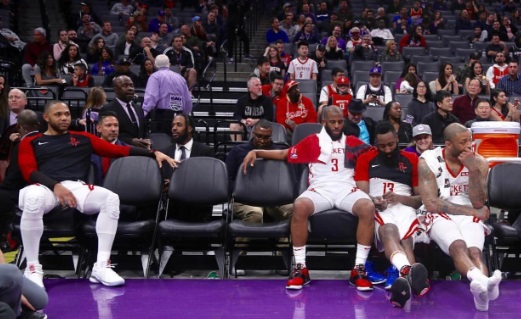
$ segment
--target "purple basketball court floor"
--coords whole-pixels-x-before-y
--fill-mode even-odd
[[[129,279],[124,287],[112,288],[91,284],[86,280],[62,279],[45,280],[50,302],[45,311],[50,319],[99,319],[185,318],[189,319],[222,318],[262,319],[269,318],[311,319],[344,318],[435,318],[439,319],[468,318],[484,319],[489,318],[518,318],[521,311],[520,295],[521,289],[521,281],[509,280],[501,283],[499,299],[490,303],[489,312],[479,312],[475,310],[468,281],[433,281],[430,293],[425,297],[413,300],[409,311],[392,307],[387,299],[387,292],[379,287],[370,293],[359,293],[344,280],[314,280],[309,286],[299,291],[285,291],[285,280],[224,280],[178,279],[149,280]]]

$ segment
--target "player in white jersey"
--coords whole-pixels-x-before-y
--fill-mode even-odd
[[[385,255],[391,262],[393,266],[388,269],[386,288],[391,290],[390,300],[393,305],[399,307],[410,306],[411,290],[418,296],[424,296],[429,290],[430,286],[427,279],[428,271],[422,264],[416,263],[413,251],[414,239],[418,226],[415,209],[419,208],[421,204],[418,188],[418,158],[416,154],[402,151],[398,148],[398,135],[394,126],[386,120],[376,125],[376,142],[377,150],[372,150],[360,156],[357,162],[355,178],[358,187],[369,194],[378,210],[375,214],[375,230],[380,250],[385,251]]]
[[[288,67],[288,71],[291,80],[300,79],[310,79],[317,80],[318,73],[318,69],[316,61],[312,59],[308,58],[309,49],[307,41],[300,41],[298,44],[298,50],[299,56],[291,61]]]
[[[314,214],[328,209],[337,208],[358,216],[357,237],[357,252],[355,258],[355,267],[351,272],[350,283],[361,291],[369,291],[373,289],[371,282],[367,279],[364,266],[373,241],[374,231],[374,206],[369,196],[365,193],[357,189],[353,178],[357,157],[371,148],[354,136],[346,136],[342,133],[344,120],[342,110],[335,106],[329,106],[324,110],[323,128],[320,133],[311,135],[289,149],[283,150],[261,150],[251,151],[245,158],[243,164],[245,174],[248,167],[253,166],[257,157],[275,160],[286,160],[291,163],[309,163],[309,170],[310,184],[308,189],[295,200],[291,224],[291,235],[296,266],[286,284],[286,289],[300,289],[310,282],[309,272],[306,266],[306,245],[308,234],[308,218]]]
[[[482,251],[484,243],[484,235],[487,230],[482,221],[488,219],[490,211],[486,205],[487,195],[487,182],[488,164],[482,156],[473,153],[471,149],[471,135],[468,129],[458,123],[453,123],[445,128],[444,133],[445,147],[426,151],[421,155],[419,165],[419,182],[421,198],[424,205],[421,209],[422,213],[419,217],[420,225],[427,233],[430,239],[434,240],[444,252],[452,257],[457,271],[466,275],[471,282],[470,289],[474,297],[474,301],[477,311],[488,311],[489,301],[497,299],[499,295],[499,284],[501,280],[501,272],[497,269],[491,277],[487,277],[488,271],[482,259]]]

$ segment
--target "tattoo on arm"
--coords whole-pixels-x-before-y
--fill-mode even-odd
[[[484,206],[486,202],[487,198],[487,183],[488,163],[484,159],[480,157],[476,157],[476,161],[478,161],[478,171],[469,172],[469,177],[468,192],[469,198],[474,208],[478,209]]]

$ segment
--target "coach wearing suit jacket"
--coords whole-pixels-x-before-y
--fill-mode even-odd
[[[172,122],[172,140],[175,144],[164,149],[159,150],[178,161],[194,157],[215,157],[214,150],[205,144],[193,140],[193,136],[195,129],[195,125],[192,117],[186,114],[180,114],[175,116]],[[212,207],[190,207],[181,203],[173,203],[171,202],[169,206],[169,216],[188,221],[207,221],[211,219]],[[162,170],[162,175],[165,180],[170,180],[173,172],[173,169],[167,165],[163,165]]]
[[[119,121],[119,139],[130,145],[146,148],[150,148],[150,140],[145,138],[146,136],[144,115],[141,106],[133,102],[134,96],[134,84],[128,76],[121,76],[114,78],[113,86],[116,97],[114,100],[102,109],[102,113],[109,111],[113,112],[116,114]]]

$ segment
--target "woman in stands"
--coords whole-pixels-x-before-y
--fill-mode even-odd
[[[416,65],[412,64],[406,64],[404,67],[402,72],[400,76],[396,81],[395,88],[395,92],[400,93],[401,91],[401,84],[406,75],[410,73],[414,74],[418,78]]]
[[[303,27],[295,36],[293,40],[293,43],[297,43],[301,41],[306,41],[310,44],[315,44],[320,42],[319,37],[318,39],[318,34],[315,32],[313,23],[305,23]]]
[[[402,38],[399,43],[400,49],[401,50],[405,47],[422,47],[426,48],[427,46],[425,39],[423,36],[423,31],[422,27],[418,25],[419,26],[414,26],[410,32],[403,37]]]
[[[420,156],[424,151],[434,149],[432,138],[432,134],[429,125],[423,124],[419,124],[413,128],[413,134],[414,136],[412,142],[409,146],[404,149],[404,151],[414,153]]]
[[[102,108],[106,103],[106,95],[104,90],[100,87],[94,87],[90,89],[87,100],[82,112],[82,119],[77,122],[84,126],[87,132],[95,134],[96,132],[95,126],[98,120],[99,113]]]
[[[519,9],[517,9],[512,12],[511,23],[515,25],[521,25],[521,10]]]
[[[402,109],[401,104],[395,101],[391,101],[386,104],[384,110],[383,117],[383,121],[386,121],[393,125],[397,133],[398,133],[399,143],[406,144],[410,143],[412,139],[412,128],[411,124],[401,120],[402,113]]]
[[[435,107],[432,101],[432,97],[427,83],[421,80],[420,80],[415,87],[413,91],[413,100],[408,104],[407,109],[407,116],[406,120],[410,122],[412,125],[416,125],[420,124],[424,116],[431,113],[435,111]]]
[[[270,69],[269,73],[274,72],[278,75],[284,77],[286,72],[286,67],[280,55],[280,53],[275,44],[270,44],[266,49],[264,53],[264,56],[268,58],[270,65]]]
[[[139,82],[138,87],[146,88],[147,83],[149,78],[156,70],[154,64],[151,60],[147,58],[142,64],[141,66],[139,76],[138,74]]]
[[[114,55],[112,51],[107,47],[103,47],[101,51],[101,56],[97,63],[93,65],[91,72],[92,75],[96,75],[105,76],[110,74],[114,72],[115,70],[114,63],[115,65],[114,59]]]
[[[468,76],[465,80],[465,91],[468,91],[468,85],[471,79],[476,79],[480,81],[481,85],[481,93],[479,94],[483,94],[490,95],[490,84],[488,80],[486,78],[483,72],[483,68],[481,62],[477,61],[476,61],[471,64],[469,78]]]
[[[418,77],[413,73],[407,73],[401,82],[400,86],[399,93],[406,94],[412,94],[414,90],[414,88],[417,84],[418,80]]]
[[[100,61],[102,49],[105,47],[105,42],[103,38],[97,38],[90,46],[88,51],[87,54],[87,62],[91,64]]]
[[[520,104],[519,100],[516,99],[514,104],[508,102],[508,98],[505,91],[501,89],[493,89],[490,100],[492,106],[491,110],[490,119],[493,121],[511,121],[520,122],[520,117],[519,108]]]
[[[68,44],[64,50],[58,62],[59,71],[63,74],[74,74],[74,65],[79,62],[83,63],[88,71],[88,65],[85,60],[81,58],[79,51],[79,47],[75,44]]]
[[[330,36],[327,41],[325,56],[326,60],[343,60],[344,58],[344,54],[343,50],[338,47],[338,42],[335,36]]]
[[[63,84],[67,81],[61,78],[61,75],[57,65],[57,63],[52,54],[48,51],[43,51],[39,56],[37,62],[34,67],[34,74],[35,84],[38,86],[58,86]]]
[[[444,29],[445,27],[444,19],[442,14],[441,11],[437,11],[434,13],[433,20],[429,26],[429,30],[430,34],[437,34],[439,29]]]
[[[444,90],[448,91],[452,94],[457,95],[459,94],[459,88],[458,83],[454,74],[453,73],[453,65],[450,63],[443,63],[440,65],[438,78],[435,81],[435,87],[436,91]]]
[[[380,62],[391,62],[395,61],[400,62],[398,61],[403,61],[403,58],[401,54],[397,49],[397,45],[395,41],[393,40],[388,40],[385,45],[385,49],[380,58]]]

